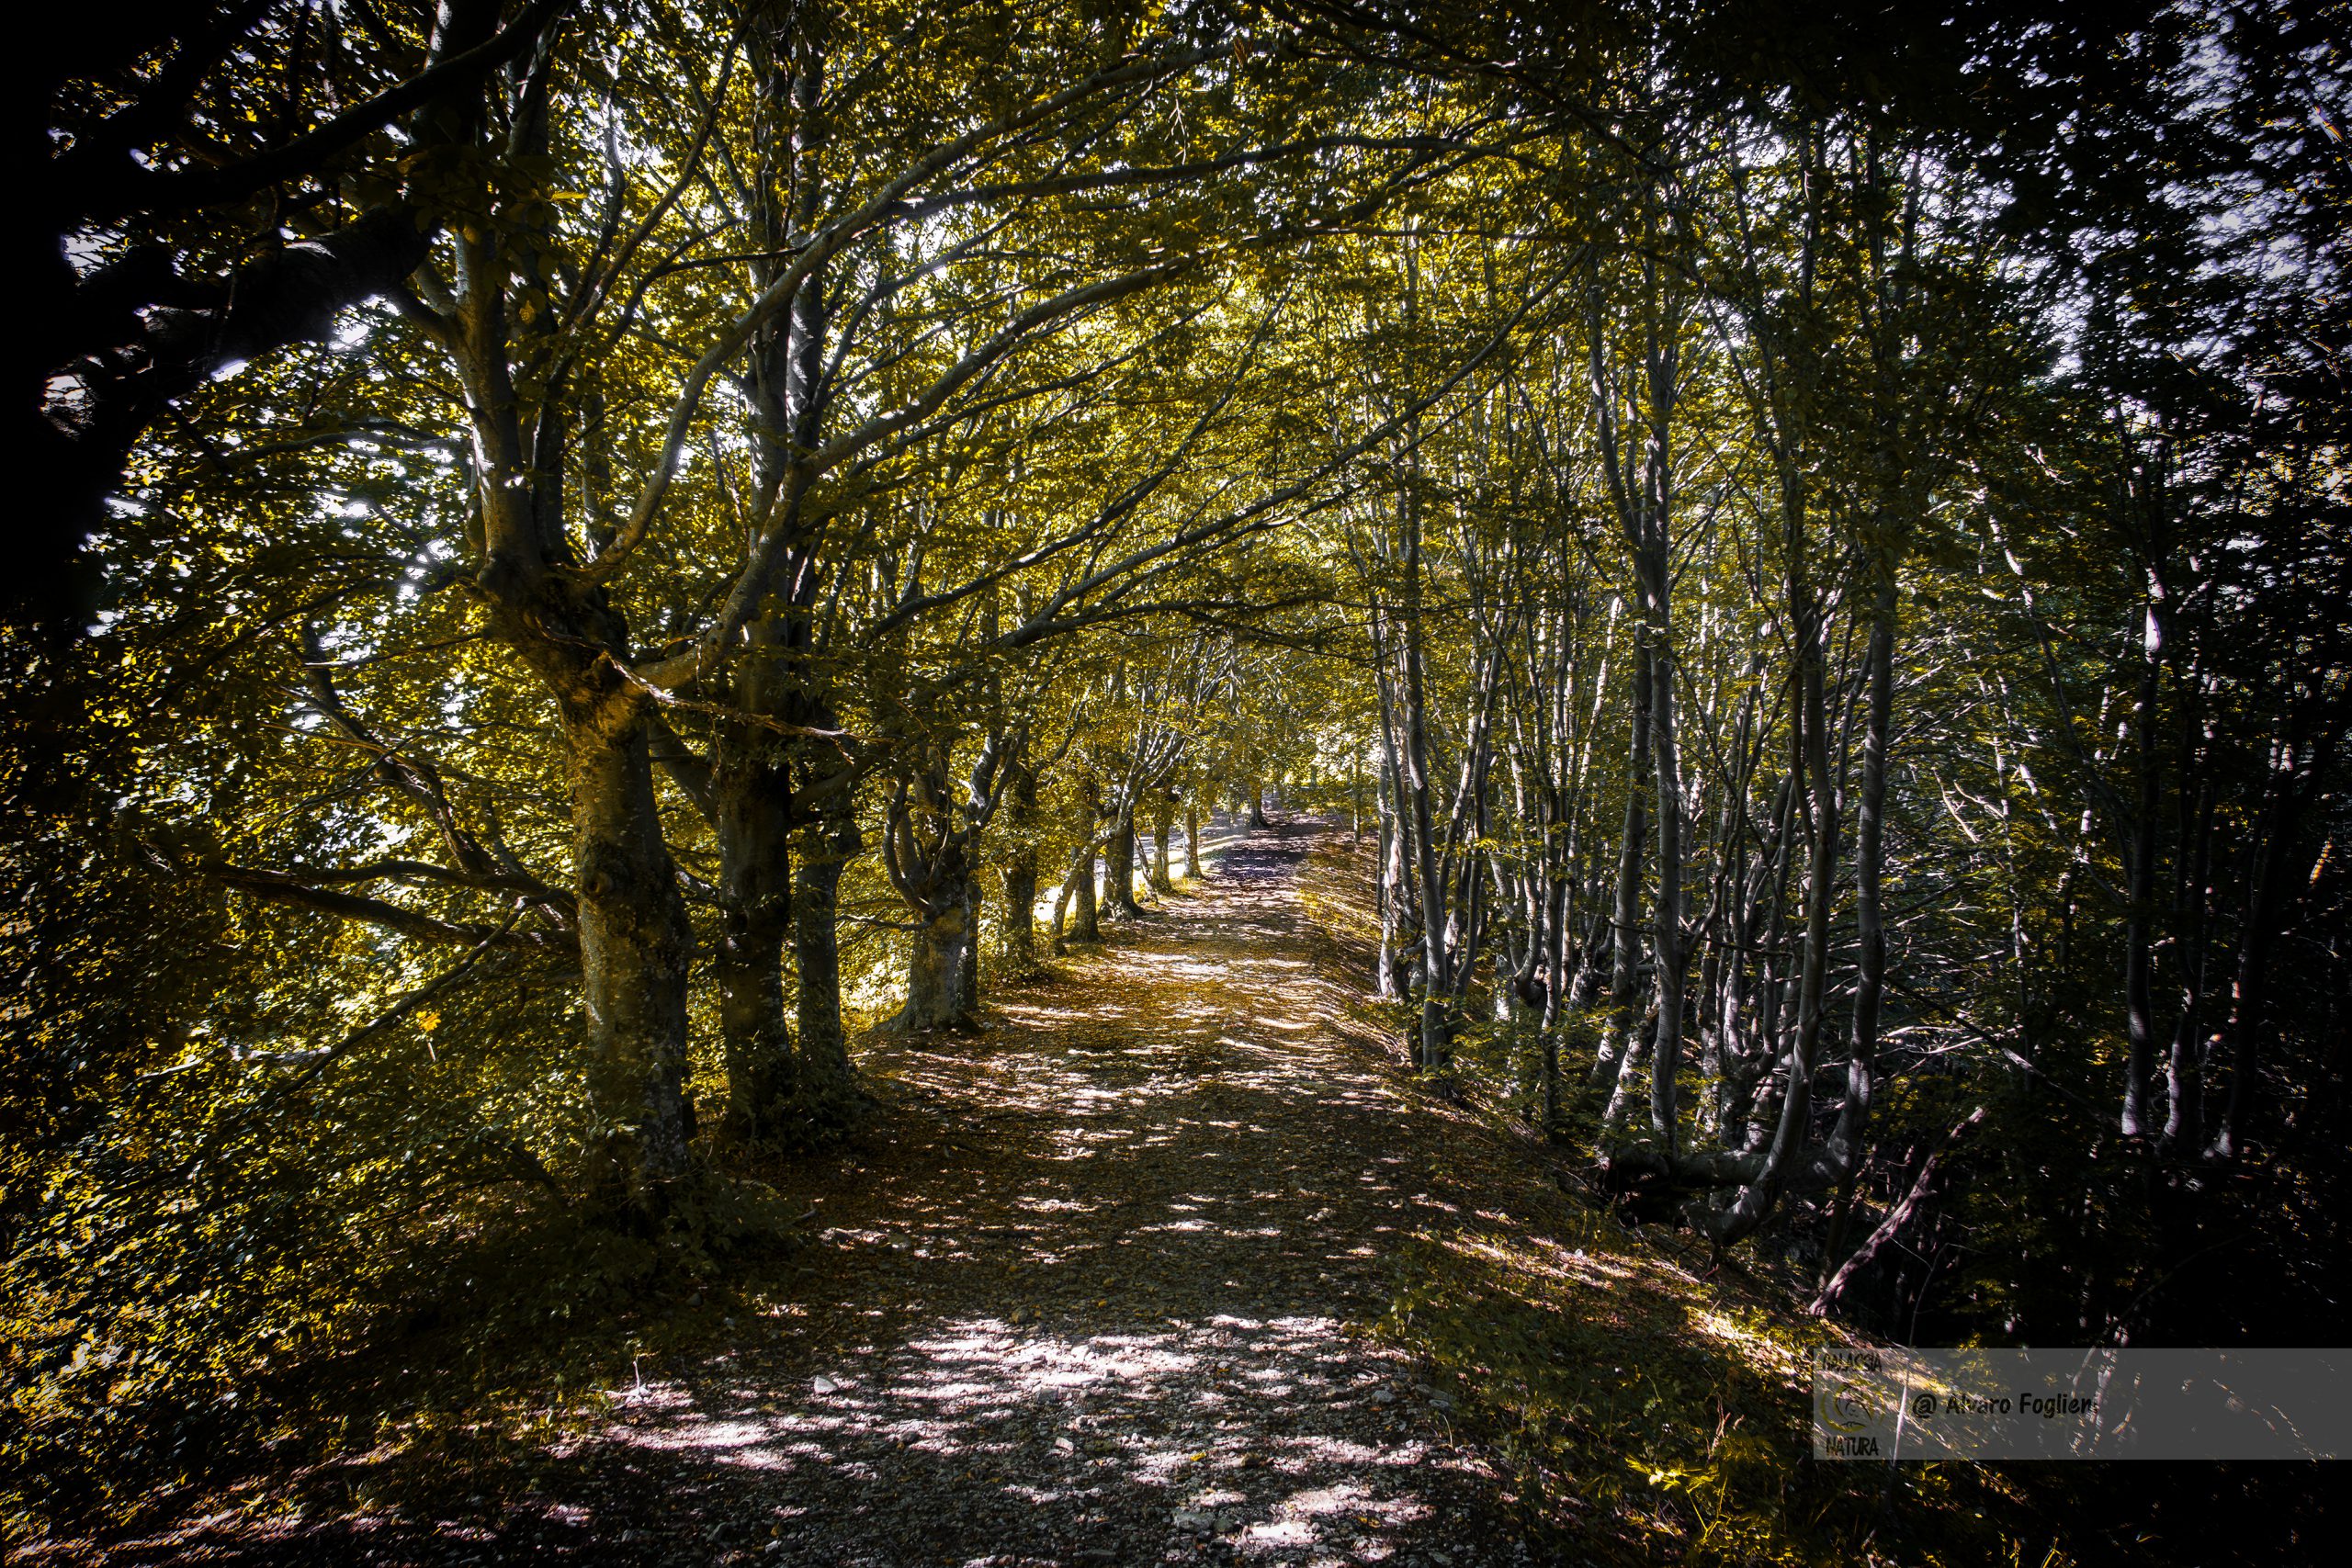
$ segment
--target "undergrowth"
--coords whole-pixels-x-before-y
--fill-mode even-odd
[[[1531,1540],[1559,1561],[1611,1563],[2024,1565],[2067,1568],[2078,1559],[2046,1515],[2048,1503],[1993,1467],[1816,1463],[1812,1457],[1808,1359],[1815,1347],[1855,1342],[1842,1328],[1802,1315],[1797,1300],[1756,1263],[1736,1258],[1713,1267],[1702,1245],[1667,1227],[1631,1224],[1579,1179],[1591,1152],[1569,1117],[1562,1144],[1550,1147],[1532,1126],[1532,1052],[1506,1025],[1465,1028],[1448,1075],[1408,1073],[1412,1007],[1363,998],[1341,1025],[1445,1100],[1478,1130],[1464,1138],[1521,1164],[1533,1215],[1515,1227],[1423,1229],[1399,1257],[1397,1294],[1376,1332],[1430,1362],[1447,1382],[1454,1422],[1506,1467]],[[1342,843],[1312,858],[1302,881],[1302,904],[1317,930],[1321,958],[1355,984],[1369,972],[1376,929],[1363,851]]]

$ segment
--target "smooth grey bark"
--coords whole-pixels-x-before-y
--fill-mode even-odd
[[[753,735],[721,742],[711,773],[710,794],[720,861],[717,887],[719,907],[718,939],[713,963],[729,1100],[721,1129],[731,1141],[763,1143],[785,1132],[795,1096],[796,1073],[782,979],[783,956],[792,921],[788,776],[767,737]]]
[[[794,739],[757,723],[722,739],[713,763],[714,824],[721,855],[721,1041],[729,1070],[729,1129],[763,1142],[796,1143],[826,1136],[853,1113],[857,1099],[841,1008],[835,902],[843,863],[864,847],[850,805],[855,769],[841,752],[813,736],[839,729],[815,647],[820,524],[802,510],[811,476],[801,454],[816,446],[827,411],[820,385],[827,333],[822,269],[754,334],[748,355],[754,504],[773,509],[785,547],[772,578],[755,583],[763,607],[746,625],[729,677],[731,702]],[[747,30],[763,146],[749,216],[761,255],[751,262],[753,283],[762,289],[782,276],[784,238],[812,221],[821,192],[816,153],[824,134],[822,18],[787,7],[763,6]],[[791,1029],[783,1015],[783,952],[788,944],[797,983]]]
[[[1680,387],[1680,308],[1657,262],[1645,255],[1640,265],[1641,371],[1637,381],[1622,374],[1609,351],[1610,323],[1597,284],[1586,316],[1594,422],[1602,474],[1633,564],[1639,611],[1636,680],[1646,682],[1647,752],[1636,741],[1628,791],[1638,794],[1642,772],[1648,771],[1655,796],[1657,884],[1649,942],[1653,960],[1654,1033],[1648,1046],[1652,1128],[1671,1152],[1678,1137],[1677,1096],[1685,1005],[1686,948],[1682,928],[1683,832],[1681,790],[1675,721],[1674,628],[1671,596],[1671,532],[1677,501],[1672,429]],[[1613,1132],[1624,1116],[1644,1050],[1628,1035],[1603,1125]],[[1657,204],[1645,203],[1641,220],[1645,239],[1660,239]],[[1640,439],[1638,460],[1620,425],[1629,401]],[[1628,1007],[1613,1010],[1612,1027],[1625,1030]]]
[[[628,625],[602,590],[582,580],[565,522],[568,410],[561,388],[535,386],[553,350],[536,234],[483,226],[460,229],[452,239],[456,282],[439,333],[463,390],[474,451],[470,475],[481,521],[474,583],[492,628],[553,698],[560,719],[571,798],[574,883],[590,1060],[587,1167],[594,1206],[636,1226],[657,1223],[693,1167],[684,1082],[687,1051],[687,977],[694,945],[651,777],[651,720],[643,693],[618,673],[630,650]],[[526,93],[505,145],[527,156],[546,151],[545,94]],[[458,114],[439,133],[458,143],[474,140],[480,117]]]
[[[2162,588],[2152,575],[2150,602],[2144,606],[2141,667],[2132,717],[2136,792],[2126,856],[2125,994],[2127,1033],[2126,1077],[2120,1127],[2123,1137],[2145,1137],[2155,1132],[2152,1099],[2156,1030],[2153,1005],[2152,953],[2160,779],[2155,732],[2162,637],[2157,603]]]
[[[1736,924],[1736,916],[1724,906],[1733,893],[1735,868],[1743,851],[1741,803],[1749,780],[1740,770],[1724,788],[1713,834],[1712,855],[1715,868],[1709,895],[1709,908],[1697,929],[1704,933],[1697,990],[1696,1015],[1699,1021],[1702,1089],[1695,1118],[1699,1131],[1720,1142],[1724,1081],[1732,1057],[1723,1024],[1727,1013],[1724,996],[1740,966],[1738,946],[1724,942],[1724,927]],[[1743,750],[1735,739],[1735,756]]]
[[[912,934],[907,982],[907,999],[897,1022],[910,1032],[967,1027],[978,996],[977,905],[971,883],[965,881],[941,890],[934,909],[919,921]]]
[[[1893,670],[1897,597],[1892,560],[1879,570],[1867,656],[1868,688],[1855,844],[1857,972],[1843,1099],[1826,1153],[1838,1180],[1824,1259],[1841,1249],[1861,1159],[1861,1144],[1874,1093],[1874,1071],[1885,987],[1886,944],[1883,918],[1884,804],[1892,715]]]
[[[960,971],[961,988],[958,1002],[959,1015],[967,1021],[977,1019],[980,999],[982,960],[979,945],[978,889],[975,883],[971,887],[973,904],[968,917],[971,935],[968,959]]]
[[[1808,1131],[1828,967],[1839,805],[1831,766],[1826,693],[1826,612],[1815,577],[1809,540],[1811,414],[1815,391],[1809,360],[1783,358],[1780,324],[1771,321],[1759,298],[1758,319],[1767,326],[1756,335],[1758,429],[1770,451],[1779,491],[1783,608],[1794,649],[1790,775],[1804,783],[1810,842],[1793,1027],[1778,1032],[1786,1044],[1780,1107],[1769,1144],[1730,1198],[1697,1200],[1684,1210],[1692,1225],[1718,1249],[1753,1232],[1770,1213],[1795,1169]],[[1811,303],[1820,219],[1816,173],[1823,152],[1818,128],[1807,123],[1794,131],[1805,213],[1794,285],[1783,303],[1803,306]],[[1732,172],[1736,186],[1745,183],[1745,169],[1735,162]]]
[[[853,816],[835,808],[795,835],[795,875],[792,887],[793,944],[797,981],[797,1010],[799,1036],[798,1110],[805,1131],[820,1134],[836,1129],[853,1118],[862,1101],[842,1012],[837,891],[847,863],[864,849],[863,837]]]
[[[1174,890],[1171,874],[1170,844],[1176,803],[1174,792],[1163,790],[1156,793],[1153,820],[1153,851],[1148,883],[1153,890],[1163,895],[1171,894]]]
[[[1104,852],[1106,878],[1105,896],[1114,914],[1127,918],[1139,917],[1143,912],[1136,894],[1135,878],[1136,853],[1136,807],[1131,801],[1121,808]]]
[[[603,1201],[650,1219],[667,1208],[672,1186],[688,1175],[691,1164],[683,1085],[688,1047],[686,984],[694,942],[662,832],[640,714],[613,725],[609,710],[595,716],[566,713],[574,829],[574,866],[591,1071],[589,1091],[596,1123],[590,1152],[592,1187]]]
[[[1100,915],[1096,886],[1096,862],[1130,797],[1129,784],[1123,784],[1106,807],[1099,783],[1091,777],[1084,784],[1082,797],[1084,812],[1079,829],[1080,837],[1056,897],[1052,926],[1055,953],[1066,952],[1067,942],[1100,943]],[[1073,914],[1065,933],[1065,915]]]
[[[1069,941],[1083,943],[1101,943],[1096,865],[1100,827],[1103,815],[1100,785],[1090,778],[1084,787],[1084,812],[1080,829],[1083,840],[1073,860],[1073,864],[1060,897],[1064,901],[1075,897]],[[1055,931],[1057,951],[1061,942],[1060,904],[1057,900]]]
[[[1671,1150],[1678,1141],[1677,1088],[1681,1056],[1688,952],[1683,931],[1683,868],[1681,785],[1674,721],[1674,661],[1668,648],[1655,650],[1650,660],[1654,687],[1652,721],[1657,831],[1657,879],[1652,942],[1655,958],[1654,991],[1657,1015],[1651,1052],[1651,1118],[1653,1130]]]
[[[1863,762],[1858,795],[1855,852],[1857,965],[1844,1097],[1830,1142],[1833,1158],[1849,1170],[1856,1163],[1874,1090],[1874,1073],[1885,987],[1887,948],[1883,917],[1884,810],[1892,724],[1892,696],[1897,599],[1892,566],[1879,574],[1868,649],[1868,691],[1863,739]]]
[[[1494,712],[1502,683],[1503,639],[1497,638],[1479,661],[1471,707],[1459,744],[1459,772],[1440,841],[1422,615],[1422,551],[1420,503],[1417,488],[1408,485],[1396,499],[1394,541],[1374,546],[1378,564],[1358,548],[1358,564],[1368,577],[1394,572],[1399,589],[1392,608],[1375,601],[1369,622],[1382,720],[1382,741],[1393,784],[1400,852],[1399,890],[1408,888],[1419,935],[1406,953],[1417,956],[1420,998],[1413,1049],[1417,1062],[1424,1071],[1442,1071],[1450,1062],[1461,1003],[1484,936],[1486,873],[1479,842],[1485,821],[1484,797],[1490,770]]]
[[[1008,791],[1013,842],[1002,867],[1005,909],[1002,931],[1002,955],[1007,972],[1016,975],[1030,973],[1036,965],[1035,909],[1038,889],[1036,843],[1038,779],[1033,767],[1016,763]]]
[[[1783,470],[1783,515],[1787,520],[1785,595],[1797,642],[1796,680],[1798,701],[1793,725],[1792,771],[1805,778],[1810,808],[1809,856],[1794,1031],[1786,1056],[1786,1077],[1770,1142],[1752,1179],[1744,1180],[1727,1202],[1694,1204],[1686,1212],[1696,1228],[1720,1248],[1751,1233],[1770,1212],[1796,1167],[1810,1120],[1812,1082],[1821,1032],[1837,856],[1838,803],[1829,757],[1822,610],[1806,559],[1804,482],[1793,470]]]
[[[1796,876],[1798,841],[1804,836],[1806,795],[1801,770],[1794,767],[1781,781],[1771,843],[1762,867],[1770,888],[1765,901],[1762,949],[1766,955],[1747,1034],[1754,1041],[1738,1077],[1726,1087],[1727,1141],[1743,1145],[1749,1137],[1728,1137],[1730,1122],[1747,1125],[1755,1112],[1758,1092],[1784,1044],[1794,1034],[1796,989],[1791,983],[1788,934],[1792,908],[1790,888]]]
[[[1628,752],[1629,777],[1611,916],[1612,955],[1607,1014],[1591,1074],[1594,1083],[1615,1083],[1623,1072],[1620,1058],[1634,1050],[1634,1010],[1640,944],[1639,909],[1647,829],[1646,785],[1654,765],[1649,734],[1650,706],[1653,692],[1650,649],[1638,641],[1633,656],[1631,739]]]
[[[978,856],[980,837],[1001,802],[1009,776],[1005,763],[1025,749],[1025,735],[1017,726],[1012,732],[991,731],[960,787],[951,784],[951,760],[947,743],[936,741],[915,749],[916,760],[898,780],[888,807],[882,848],[886,874],[913,919],[905,1001],[893,1025],[910,1032],[969,1026],[978,1000]]]
[[[1405,960],[1399,942],[1405,918],[1404,836],[1397,812],[1394,761],[1385,757],[1378,779],[1377,796],[1379,847],[1377,897],[1381,927],[1374,980],[1376,996],[1385,1000],[1401,1000],[1409,988],[1404,978]]]
[[[1453,1021],[1448,1005],[1447,941],[1436,917],[1447,905],[1441,881],[1430,803],[1430,785],[1425,682],[1418,625],[1419,549],[1418,536],[1408,531],[1408,609],[1402,651],[1405,746],[1403,783],[1411,808],[1412,866],[1418,873],[1418,904],[1422,913],[1419,1065],[1425,1070],[1441,1069],[1450,1059]]]

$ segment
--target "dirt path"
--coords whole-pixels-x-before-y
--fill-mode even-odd
[[[255,1529],[220,1519],[112,1557],[115,1562],[752,1563],[829,1568],[1056,1568],[1173,1562],[1502,1566],[1527,1561],[1498,1473],[1450,1431],[1453,1401],[1369,1331],[1395,1301],[1414,1234],[1500,1224],[1532,1174],[1505,1151],[1465,1149],[1465,1122],[1411,1089],[1344,1019],[1351,990],[1317,966],[1297,874],[1325,829],[1295,824],[1231,835],[1207,881],[1114,931],[1109,951],[1063,962],[1055,979],[1001,992],[977,1035],[871,1043],[862,1055],[881,1103],[865,1154],[793,1187],[821,1242],[762,1289],[694,1303],[695,1354],[648,1358],[600,1432],[533,1452],[522,1490],[477,1472],[481,1495],[409,1507],[374,1508],[359,1487]]]
[[[898,1046],[869,1064],[898,1088],[913,1159],[876,1168],[820,1201],[831,1286],[744,1327],[738,1350],[632,1397],[605,1460],[662,1473],[687,1461],[720,1497],[676,1498],[712,1547],[784,1565],[1117,1564],[1225,1559],[1305,1563],[1490,1563],[1519,1560],[1492,1472],[1446,1436],[1444,1404],[1399,1357],[1362,1336],[1395,1294],[1397,1238],[1428,1218],[1429,1114],[1331,1027],[1343,996],[1309,960],[1295,874],[1313,831],[1294,826],[1238,840],[1199,892],[1121,931],[1111,953],[1072,963],[1060,981],[1003,997],[999,1025],[969,1042]],[[678,1534],[645,1519],[645,1545]]]

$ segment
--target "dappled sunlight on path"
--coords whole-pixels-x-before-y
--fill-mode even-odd
[[[437,1484],[396,1495],[392,1446],[310,1472],[300,1501],[222,1512],[111,1553],[120,1562],[779,1564],[820,1568],[1051,1568],[1174,1562],[1481,1568],[1529,1562],[1504,1478],[1454,1427],[1453,1398],[1379,1325],[1402,1296],[1421,1242],[1482,1256],[1529,1234],[1507,1213],[1533,1184],[1524,1160],[1479,1156],[1465,1117],[1413,1089],[1351,1005],[1361,999],[1317,947],[1297,874],[1329,830],[1295,823],[1226,837],[1214,874],[1038,979],[1001,989],[976,1033],[867,1039],[859,1056],[878,1103],[852,1148],[771,1171],[805,1219],[808,1243],[782,1261],[647,1312],[647,1346],[584,1427],[477,1428],[479,1466],[453,1447]]]
[[[807,1290],[763,1305],[729,1352],[628,1393],[597,1459],[650,1475],[683,1461],[729,1494],[721,1521],[707,1491],[691,1513],[711,1550],[778,1564],[1027,1564],[1234,1560],[1307,1563],[1514,1562],[1498,1481],[1445,1431],[1444,1404],[1399,1354],[1364,1337],[1397,1287],[1396,1241],[1429,1204],[1412,1123],[1427,1114],[1331,1028],[1345,994],[1308,962],[1293,874],[1314,832],[1296,826],[1252,834],[1199,890],[1115,932],[1110,952],[1070,961],[1055,979],[1003,995],[990,1028],[970,1038],[877,1043],[869,1059],[911,1158],[888,1157],[822,1198],[815,1221],[831,1249]]]

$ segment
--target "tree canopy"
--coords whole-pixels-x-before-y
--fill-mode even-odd
[[[1501,1108],[1631,1211],[1784,1275],[1815,1313],[1954,1342],[2302,1342],[2342,1313],[2344,1156],[2352,504],[2346,457],[2348,17],[2341,5],[1922,6],[706,0],[243,0],[90,8],[21,70],[16,421],[31,480],[5,614],[8,1087],[0,1129],[9,1469],[43,1455],[19,1522],[108,1507],[268,1427],[259,1394],[453,1311],[448,1272],[589,1270],[613,1290],[776,1225],[758,1177],[859,1135],[867,1032],[954,1031],[1187,873],[1208,815],[1283,807],[1357,824],[1378,924],[1365,985],[1425,1084]]]

